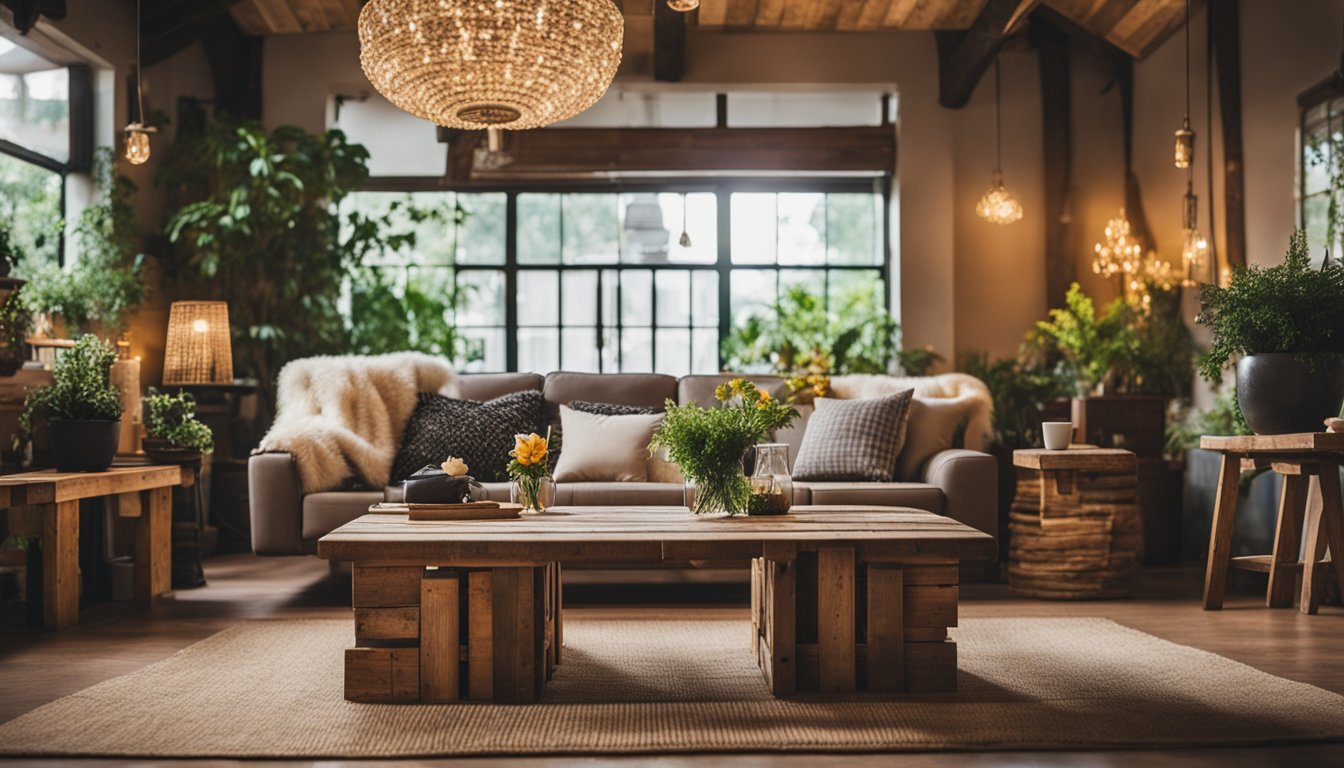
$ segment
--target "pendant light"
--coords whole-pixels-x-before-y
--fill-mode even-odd
[[[991,187],[977,203],[976,210],[978,216],[988,222],[1001,225],[1011,224],[1021,219],[1023,215],[1022,206],[1003,185],[1001,167],[1001,92],[999,59],[995,58],[995,134],[996,160]]]
[[[1182,129],[1177,132],[1175,165],[1186,170],[1187,189],[1183,197],[1182,210],[1183,231],[1180,284],[1185,287],[1191,287],[1212,279],[1208,274],[1210,263],[1208,241],[1198,229],[1198,199],[1193,190],[1193,168],[1194,134],[1190,129],[1190,89],[1191,85],[1190,64],[1190,0],[1186,0],[1185,6],[1186,22],[1185,26],[1186,56],[1185,78],[1186,94],[1185,115]]]
[[[667,4],[670,9],[676,11],[686,13],[690,12],[696,9],[700,6],[700,0],[667,0]]]
[[[151,152],[150,135],[158,129],[142,124],[145,119],[141,83],[141,0],[137,0],[136,33],[136,54],[135,79],[137,114],[134,121],[127,125],[124,131],[125,157],[132,164],[139,165],[149,161]]]
[[[377,91],[402,110],[445,127],[470,130],[539,128],[571,117],[589,108],[607,91],[621,59],[625,18],[610,0],[368,0],[357,19],[361,66]]]
[[[682,208],[682,229],[679,240],[679,245],[683,248],[691,248],[692,241],[687,230],[687,194],[683,192],[681,196]]]

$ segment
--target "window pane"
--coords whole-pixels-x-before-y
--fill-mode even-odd
[[[854,194],[828,194],[826,198],[826,228],[827,262],[831,264],[852,265],[881,265],[883,256],[880,244],[878,207],[882,199],[878,195],[858,193]]]
[[[732,262],[736,264],[770,264],[776,262],[777,228],[777,196],[772,193],[733,193],[730,200],[731,220],[731,240]]]
[[[717,212],[716,195],[712,193],[679,194],[675,193],[641,193],[620,195],[620,209],[622,220],[622,261],[629,263],[694,263],[713,264],[717,259]],[[690,245],[681,245],[683,231]]]
[[[502,193],[480,194],[458,194],[457,201],[465,216],[458,233],[457,252],[457,262],[463,264],[504,264],[506,241],[506,195]]]
[[[690,374],[690,331],[683,329],[659,329],[656,333],[656,361],[655,372],[678,376]]]
[[[718,293],[719,277],[717,272],[702,270],[698,270],[692,273],[692,321],[695,326],[717,327],[719,318]]]
[[[778,221],[779,263],[786,264],[820,265],[825,263],[825,250],[826,236],[825,195],[817,193],[780,193],[778,197],[779,217]]]
[[[564,264],[589,264],[614,263],[618,261],[620,248],[617,204],[618,196],[610,194],[565,194],[562,199],[562,250]]]
[[[595,328],[573,328],[565,327],[562,332],[562,360],[563,370],[571,371],[592,372],[598,372],[598,357],[597,336]]]
[[[621,366],[620,370],[628,372],[649,372],[653,370],[653,335],[651,330],[646,328],[633,328],[627,327],[622,330],[621,349]]]
[[[62,179],[60,175],[0,153],[0,220],[11,224],[12,244],[18,253],[25,272],[43,264],[57,264],[59,260]]]
[[[882,92],[877,90],[798,93],[794,92],[744,92],[728,94],[728,127],[806,127],[829,126],[873,126],[881,124]]]
[[[664,209],[660,204],[658,195],[649,193],[620,196],[621,226],[621,259],[628,263],[666,263],[669,258],[669,247],[673,235],[669,230],[673,222],[666,219]]]
[[[69,72],[20,48],[0,37],[0,55],[23,59],[25,72],[19,73],[0,73],[0,138],[53,159],[63,162],[69,160]]]
[[[626,326],[648,326],[653,324],[651,307],[652,289],[652,272],[648,270],[624,270],[621,274],[621,288],[622,324]]]
[[[604,270],[601,274],[602,304],[601,321],[604,326],[611,328],[616,327],[619,308],[618,290],[620,283],[620,273],[615,270]]]
[[[740,324],[751,314],[762,311],[776,301],[776,273],[772,270],[743,270],[732,270],[731,277],[731,322]]]
[[[519,370],[542,373],[559,370],[559,330],[553,328],[519,328],[517,333]]]
[[[718,334],[716,329],[697,329],[692,332],[692,374],[714,373],[719,370],[718,355]]]
[[[343,99],[336,106],[336,120],[331,127],[341,129],[351,142],[363,145],[369,152],[368,170],[372,176],[410,177],[415,176],[443,176],[447,168],[447,145],[439,142],[436,127],[432,122],[414,116],[394,106],[380,96],[370,95],[361,100]]]
[[[524,264],[558,264],[560,260],[560,194],[518,194],[517,199],[517,214],[518,262]]]
[[[470,346],[479,352],[479,358],[462,364],[462,370],[469,372],[498,372],[506,370],[506,333],[504,328],[461,328],[461,335],[470,342]]]
[[[343,236],[352,234],[347,218],[356,216],[374,221],[384,234],[414,232],[416,241],[414,248],[406,248],[400,251],[371,253],[365,256],[365,265],[403,265],[407,264],[452,265],[454,256],[456,199],[453,192],[430,192],[412,193],[390,192],[354,192],[342,200],[342,211],[347,219]],[[419,211],[430,215],[417,223],[412,220],[411,211]],[[502,238],[504,234],[502,225],[495,236]]]
[[[831,311],[843,313],[847,306],[859,303],[865,306],[883,305],[886,301],[885,292],[885,285],[880,272],[865,270],[833,270],[828,273],[828,307]]]
[[[683,271],[664,271],[657,272],[656,278],[657,290],[657,325],[662,326],[671,325],[687,327],[690,323],[690,273]]]
[[[549,270],[525,270],[518,273],[518,295],[517,300],[519,324],[535,326],[555,326],[558,319],[557,303],[559,282],[558,272]]]
[[[461,270],[457,276],[457,282],[461,293],[457,319],[458,324],[462,326],[501,326],[505,324],[505,279],[503,271],[493,270]]]
[[[563,277],[562,317],[564,326],[593,326],[597,323],[598,275],[597,271],[580,271],[578,272],[564,272]]]

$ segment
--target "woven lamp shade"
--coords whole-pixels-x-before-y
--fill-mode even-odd
[[[227,302],[185,301],[172,303],[170,310],[163,376],[163,385],[229,384],[233,382],[232,354]]]
[[[621,59],[625,19],[611,0],[369,0],[358,18],[361,66],[378,92],[399,108],[441,126],[471,130],[498,129],[521,130],[540,127],[574,116],[591,106],[607,91]]]

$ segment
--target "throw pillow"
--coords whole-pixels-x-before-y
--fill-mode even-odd
[[[556,482],[600,481],[643,482],[648,479],[649,443],[662,418],[661,414],[604,415],[588,413],[561,405],[560,410],[562,432],[565,437],[564,450],[557,462],[554,473]]]
[[[597,415],[644,415],[662,413],[663,409],[649,407],[575,400],[568,406],[574,410]]]
[[[912,402],[908,422],[907,439],[896,463],[896,478],[902,481],[922,482],[925,465],[936,453],[961,446],[966,425],[974,412],[975,403],[961,399],[939,398],[916,398]]]
[[[914,390],[907,390],[886,397],[858,400],[839,400],[828,398],[816,398],[814,412],[810,418],[795,460],[793,478],[805,481],[864,481],[891,482],[905,436],[906,422]]]
[[[514,434],[543,433],[543,395],[536,391],[522,391],[508,394],[483,403],[452,398],[430,392],[419,392],[417,406],[410,419],[394,464],[392,478],[399,482],[427,465],[437,465],[450,456],[460,457],[467,463],[471,475],[481,482],[507,481],[508,452],[514,448]]]

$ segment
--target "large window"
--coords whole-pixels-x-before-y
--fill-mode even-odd
[[[445,317],[478,345],[463,366],[469,370],[653,371],[678,375],[720,370],[719,345],[733,323],[768,305],[792,285],[804,285],[830,303],[857,289],[874,291],[885,300],[888,275],[885,196],[869,182],[818,183],[809,191],[775,191],[724,184],[624,191],[448,192],[362,192],[349,196],[345,204],[371,213],[385,210],[394,199],[461,212],[421,226],[415,252],[400,253],[380,263],[397,284],[414,284],[422,290],[459,290],[463,300],[452,317]]]
[[[1339,254],[1344,234],[1339,226],[1331,233],[1332,200],[1339,206],[1344,206],[1344,188],[1333,189],[1334,184],[1344,185],[1344,157],[1340,154],[1344,146],[1344,97],[1334,93],[1332,88],[1325,90],[1318,88],[1299,97],[1301,110],[1300,139],[1299,203],[1300,225],[1305,230],[1314,258],[1322,259],[1326,248],[1333,254]],[[1335,211],[1336,219],[1344,221],[1344,211]]]

